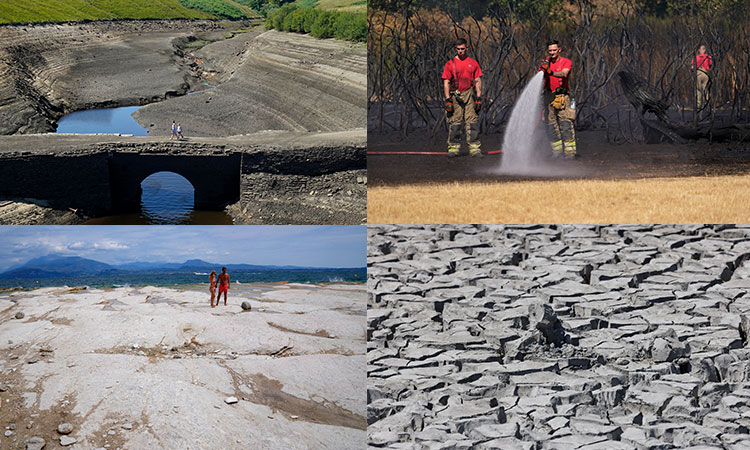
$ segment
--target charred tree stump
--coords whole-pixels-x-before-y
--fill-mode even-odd
[[[716,127],[711,123],[700,123],[694,126],[688,126],[672,122],[668,119],[667,110],[670,104],[660,97],[656,89],[643,79],[628,71],[622,71],[618,74],[625,96],[640,114],[640,121],[644,131],[644,139],[646,143],[659,143],[667,141],[681,144],[700,139],[708,139],[715,142],[730,141],[750,141],[750,127],[736,125],[721,127]],[[657,120],[646,119],[645,114],[650,112],[656,116]]]

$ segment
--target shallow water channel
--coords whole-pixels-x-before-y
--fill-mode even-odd
[[[128,107],[107,108],[86,110],[74,112],[64,116],[58,121],[57,133],[98,134],[96,133],[115,134],[131,134],[135,136],[148,136],[147,130],[135,121],[131,114],[141,107],[139,106],[126,106]]]
[[[233,223],[231,217],[223,211],[194,211],[194,188],[186,179],[172,172],[158,172],[148,177],[142,182],[141,211],[137,213],[115,215],[91,219],[85,224],[109,224],[132,225],[163,224],[207,224],[228,225]],[[57,133],[94,134],[98,133],[113,134],[131,134],[135,136],[148,136],[147,130],[140,126],[131,116],[140,106],[123,107],[95,109],[74,112],[63,117],[58,121]]]
[[[229,225],[233,223],[231,217],[223,211],[194,211],[194,188],[185,178],[172,172],[156,172],[142,181],[141,210],[137,213],[125,214],[102,217],[89,220],[84,224],[109,224],[132,225],[165,224],[206,224]]]

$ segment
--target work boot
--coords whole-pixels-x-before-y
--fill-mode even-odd
[[[475,157],[482,157],[481,148],[481,144],[479,143],[471,143],[473,144],[469,144],[469,150],[470,156]]]
[[[552,149],[552,155],[555,159],[556,158],[561,156],[563,151],[563,144],[562,140],[558,140],[551,143]]]
[[[454,158],[458,156],[459,154],[460,148],[460,144],[449,144],[448,149],[448,157],[450,158]]]
[[[564,150],[565,158],[568,159],[575,159],[576,157],[576,144],[575,140],[570,142],[565,142],[564,145]]]

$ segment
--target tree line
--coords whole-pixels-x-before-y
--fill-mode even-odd
[[[553,38],[560,41],[565,56],[574,62],[570,88],[578,106],[577,127],[623,128],[635,123],[637,112],[622,107],[626,102],[616,74],[622,70],[631,71],[654,86],[660,97],[680,109],[684,121],[721,120],[750,123],[750,30],[750,14],[740,0],[624,0],[607,2],[602,0],[373,0],[368,15],[368,130],[406,134],[415,129],[428,129],[434,136],[445,124],[441,108],[442,94],[440,79],[444,63],[454,55],[453,44],[456,38],[463,37],[469,41],[470,55],[479,61],[483,71],[483,98],[486,108],[480,119],[484,132],[499,131],[507,120],[514,101],[536,71],[540,59],[546,56],[546,43]],[[695,76],[689,64],[701,44],[706,45],[714,61],[709,88],[710,102],[700,111],[688,108],[695,104]]]
[[[356,13],[318,9],[304,8],[295,3],[289,3],[269,12],[266,21],[266,28],[302,33],[308,33],[317,38],[335,38],[358,42],[364,42],[367,37],[367,20],[365,12]]]

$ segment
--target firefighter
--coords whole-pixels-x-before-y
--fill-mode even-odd
[[[709,74],[712,64],[712,57],[707,54],[706,45],[700,45],[697,53],[690,66],[696,71],[697,83],[697,109],[701,109],[706,104],[707,98],[707,87],[709,80]]]
[[[467,41],[461,37],[455,43],[457,55],[446,63],[442,74],[445,102],[446,117],[449,125],[448,148],[448,157],[454,157],[459,155],[462,128],[465,128],[465,137],[469,147],[469,152],[472,157],[481,157],[481,144],[478,138],[479,128],[479,113],[481,109],[481,99],[482,85],[481,81],[482,71],[476,60],[467,56]]]
[[[573,122],[575,118],[575,104],[571,102],[569,87],[569,75],[572,68],[572,61],[560,56],[561,48],[558,41],[554,40],[547,44],[548,57],[543,60],[539,69],[545,73],[545,102],[547,106],[547,118],[553,135],[555,139],[552,143],[553,156],[558,157],[564,154],[565,158],[572,159],[576,157],[576,149],[575,132]]]

